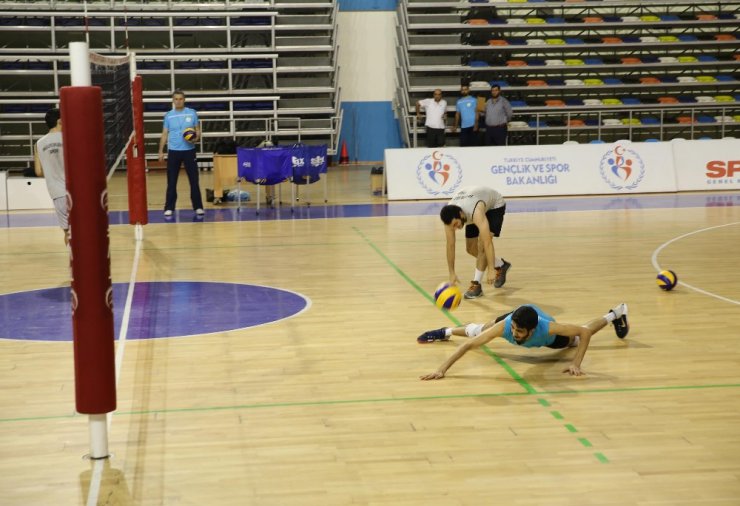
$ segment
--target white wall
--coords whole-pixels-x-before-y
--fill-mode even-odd
[[[337,19],[339,34],[338,41],[340,46],[338,59],[340,67],[339,82],[342,91],[341,98],[343,102],[389,101],[393,99],[395,83],[395,23],[396,13],[392,11],[353,11],[345,12],[339,11]]]

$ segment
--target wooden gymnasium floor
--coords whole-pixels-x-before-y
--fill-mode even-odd
[[[136,282],[217,282],[275,287],[310,298],[310,307],[294,317],[259,326],[166,339],[128,339],[123,356],[116,411],[110,429],[111,458],[104,472],[98,504],[123,505],[705,505],[739,505],[740,497],[740,193],[511,200],[497,251],[514,265],[503,289],[485,288],[485,295],[447,316],[430,303],[429,292],[446,277],[442,228],[436,214],[441,202],[389,204],[369,193],[369,168],[331,168],[327,182],[331,208],[318,205],[254,216],[253,209],[209,211],[203,223],[194,223],[187,203],[187,181],[182,177],[177,221],[165,224],[161,217],[165,177],[152,171],[148,177],[152,223],[147,226]],[[0,343],[0,505],[86,505],[91,478],[86,416],[74,415],[72,343],[5,338]],[[603,314],[621,300],[628,302],[632,331],[625,341],[616,338],[610,326],[594,337],[583,366],[588,375],[577,379],[562,373],[574,351],[522,350],[501,341],[467,355],[441,381],[421,382],[418,376],[435,370],[461,341],[423,345],[415,343],[421,331],[468,321],[483,322],[525,302],[535,302],[561,321],[579,323]],[[0,214],[1,295],[64,286],[68,280],[67,255],[50,213],[41,213],[51,226],[36,226],[25,214]],[[133,259],[133,230],[118,224],[110,228],[113,282],[128,283]],[[657,265],[675,270],[684,283],[671,293],[660,292],[654,281]],[[112,209],[125,208],[125,182],[116,176],[111,185]],[[467,281],[474,265],[458,241],[458,275]],[[193,316],[218,314],[212,299],[198,300]],[[27,325],[47,319],[42,304]],[[20,308],[0,302],[6,318]]]

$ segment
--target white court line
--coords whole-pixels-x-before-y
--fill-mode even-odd
[[[662,249],[675,242],[690,236],[704,232],[716,229],[740,224],[740,222],[734,222],[701,229],[681,235],[670,240],[663,244],[655,250],[652,256],[652,264],[659,273],[662,269],[657,261],[657,258]],[[740,305],[740,301],[724,297],[693,286],[682,281],[677,283],[699,293],[736,305]]]
[[[117,391],[124,354],[126,340],[130,317],[131,308],[141,248],[143,241],[143,226],[138,224],[135,227],[136,246],[125,306],[122,318],[122,323],[119,335],[118,344],[116,349],[115,366],[115,385]],[[94,460],[87,502],[87,506],[97,506],[105,459]],[[110,429],[112,421],[112,413],[107,413],[107,433],[110,434]]]

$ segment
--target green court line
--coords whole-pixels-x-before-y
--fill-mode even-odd
[[[188,408],[178,408],[155,410],[142,410],[126,412],[120,411],[115,412],[116,416],[124,415],[184,412],[199,412],[250,409],[281,408],[328,405],[381,403],[388,402],[421,401],[447,399],[466,399],[508,397],[527,397],[534,395],[527,392],[503,392],[499,393],[462,394],[439,396],[426,396],[336,400],[252,404],[221,406],[207,406]],[[538,391],[537,395],[565,396],[587,394],[596,394],[617,392],[666,391],[685,390],[689,391],[701,389],[720,388],[740,388],[740,384],[719,384],[715,385],[698,386],[694,385],[665,387],[642,387],[618,389],[574,390],[550,391]],[[4,423],[28,421],[61,420],[85,415],[73,414],[7,418],[0,418],[0,423]],[[551,405],[544,399],[538,399],[539,403],[546,407]]]
[[[608,458],[601,453],[599,452],[597,452],[593,455],[602,463],[609,463],[609,462]]]
[[[578,441],[585,447],[589,448],[593,446],[588,439],[584,438],[578,438]]]
[[[545,399],[540,398],[538,401],[543,407],[549,407],[550,405],[550,403]]]
[[[556,411],[552,411],[550,412],[553,417],[559,420],[562,420],[563,418],[562,414],[560,412]]]
[[[571,424],[564,424],[565,427],[569,432],[574,433],[578,432],[576,428]]]

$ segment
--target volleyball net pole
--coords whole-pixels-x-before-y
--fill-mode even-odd
[[[90,59],[87,42],[70,42],[71,86],[60,88],[60,106],[69,215],[72,313],[74,354],[76,411],[89,416],[90,459],[103,459],[109,456],[108,446],[107,413],[116,410],[115,366],[113,303],[108,230],[108,205],[102,95],[101,87],[91,85]]]

